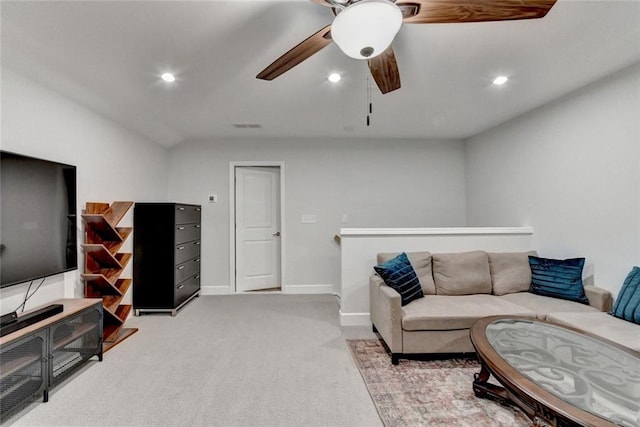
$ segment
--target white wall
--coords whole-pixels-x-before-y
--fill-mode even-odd
[[[640,66],[636,65],[617,74],[467,141],[466,158],[467,225],[472,226],[531,226],[535,229],[534,246],[543,257],[586,257],[590,270],[586,275],[594,274],[595,284],[617,293],[630,268],[640,262]]]
[[[531,226],[535,228],[534,246],[544,257],[586,256],[598,284],[616,293],[629,270],[640,258],[640,71],[638,65],[468,141],[363,140],[280,140],[266,139],[187,142],[169,150],[140,137],[69,100],[5,68],[2,72],[2,149],[78,165],[78,209],[88,201],[134,200],[139,201],[171,200],[203,204],[203,286],[229,287],[229,161],[284,161],[286,173],[286,211],[287,280],[290,285],[331,285],[336,291],[340,280],[340,248],[332,239],[341,227],[439,227],[474,226]],[[61,297],[82,295],[82,284],[76,272],[48,279],[29,307]],[[0,307],[2,314],[15,308],[25,293],[26,285],[1,290]],[[300,224],[301,214],[316,214],[317,224]],[[208,205],[206,196],[217,193],[220,202]],[[349,222],[343,225],[340,220],[343,213],[349,214]],[[130,213],[121,224],[130,225],[133,217]],[[131,238],[124,250],[131,250]]]
[[[203,204],[202,287],[229,289],[229,161],[285,161],[285,205],[286,285],[331,285],[336,292],[340,279],[340,247],[332,240],[341,227],[440,227],[465,225],[464,150],[461,141],[363,140],[259,140],[199,141],[179,144],[170,151],[169,200]],[[301,224],[301,214],[316,214],[316,224]],[[219,201],[215,204],[206,203],[208,194],[218,194]],[[348,224],[341,224],[341,214],[348,214]]]
[[[461,227],[459,228],[402,228],[382,229],[346,228],[342,229],[342,256],[340,322],[342,326],[363,326],[370,325],[369,279],[373,272],[372,266],[376,264],[378,253],[389,252],[393,253],[422,251],[427,250],[434,253],[473,251],[479,249],[496,252],[519,252],[531,250],[533,229],[525,227],[506,228],[502,227],[480,228]]]
[[[135,201],[166,200],[168,154],[165,148],[130,132],[87,109],[4,67],[1,74],[2,115],[1,150],[77,165],[77,186],[78,216],[88,201],[98,201],[131,200]],[[83,284],[79,276],[80,271],[49,277],[42,288],[27,304],[27,309],[63,297],[78,297],[83,295]],[[14,310],[21,302],[27,288],[25,284],[3,289],[0,300],[0,307],[2,314]],[[120,223],[124,226],[132,225],[132,211]],[[83,227],[80,220],[78,232],[79,244],[83,239]],[[121,250],[132,251],[131,237]],[[123,277],[131,277],[131,264],[124,272]],[[79,252],[79,266],[84,264],[81,250]],[[124,301],[130,301],[131,290]]]

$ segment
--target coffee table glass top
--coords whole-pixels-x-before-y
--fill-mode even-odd
[[[525,320],[504,319],[491,322],[486,329],[486,336],[490,344],[500,357],[524,376],[552,394],[576,407],[623,426],[640,427],[640,359],[631,354],[597,339],[571,330],[540,322]]]

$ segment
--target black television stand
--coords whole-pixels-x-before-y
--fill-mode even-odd
[[[0,424],[4,423],[12,414],[37,395],[42,394],[43,401],[48,401],[49,389],[71,375],[85,362],[94,356],[102,360],[102,344],[103,306],[102,299],[62,299],[54,301],[49,305],[36,308],[18,316],[18,321],[11,324],[22,323],[20,329],[0,337],[0,384],[2,391],[0,402]],[[32,323],[27,326],[22,324],[25,317]],[[44,319],[35,321],[43,316],[48,316]],[[52,315],[52,309],[59,312]]]

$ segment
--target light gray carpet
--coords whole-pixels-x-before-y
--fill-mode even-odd
[[[102,362],[93,361],[68,380],[52,389],[49,403],[35,402],[8,420],[7,425],[26,426],[382,426],[379,417],[347,347],[345,338],[373,338],[365,328],[341,330],[338,320],[338,305],[334,296],[265,294],[261,295],[206,296],[195,299],[175,317],[164,315],[148,315],[130,319],[126,326],[140,328],[139,332],[109,351]]]

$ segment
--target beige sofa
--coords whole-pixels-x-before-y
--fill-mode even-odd
[[[469,337],[469,329],[474,322],[483,317],[495,315],[515,315],[552,321],[600,335],[610,340],[640,351],[639,326],[606,314],[611,308],[613,295],[607,290],[591,286],[584,287],[590,305],[530,293],[531,273],[527,257],[536,253],[491,253],[480,251],[446,254],[432,254],[428,252],[406,253],[419,279],[425,296],[402,306],[400,294],[385,284],[377,274],[370,277],[370,313],[374,331],[378,332],[390,350],[393,364],[397,364],[400,358],[412,354],[442,354],[475,352]],[[394,257],[398,253],[382,253],[377,256],[378,265]]]

